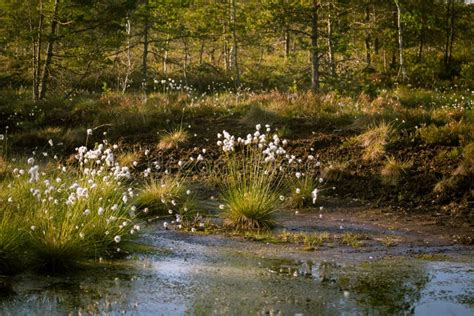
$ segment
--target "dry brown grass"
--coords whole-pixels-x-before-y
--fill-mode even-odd
[[[118,155],[117,160],[118,161],[120,165],[130,167],[132,167],[134,162],[138,162],[140,159],[142,154],[139,151],[135,150],[130,152],[125,152]]]
[[[385,147],[387,144],[389,139],[393,134],[393,130],[392,125],[384,122],[380,123],[368,129],[362,134],[356,137],[356,140],[359,145],[364,148],[363,154],[362,158],[367,161],[377,160],[385,154]]]
[[[7,170],[7,166],[8,166],[6,161],[0,154],[0,178],[1,178],[6,174]]]
[[[158,145],[158,148],[162,150],[177,148],[182,144],[186,142],[189,138],[189,133],[185,130],[182,128],[180,128],[173,131],[169,132],[162,136]]]

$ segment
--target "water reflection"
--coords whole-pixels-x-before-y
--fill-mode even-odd
[[[119,314],[123,313],[140,314],[193,314],[197,315],[220,314],[240,315],[247,314],[293,315],[336,314],[427,314],[443,310],[447,312],[453,311],[458,315],[471,315],[474,310],[472,305],[474,290],[474,278],[471,264],[425,262],[415,259],[389,259],[355,265],[345,265],[341,263],[264,259],[223,254],[209,259],[149,256],[138,260],[128,261],[117,267],[109,267],[67,277],[41,277],[30,275],[21,275],[9,280],[11,285],[7,295],[0,295],[0,315],[60,314]]]
[[[413,314],[416,305],[421,297],[421,292],[429,281],[429,275],[423,264],[412,262],[405,260],[390,260],[392,259],[366,263],[356,267],[349,272],[339,277],[338,283],[341,288],[354,294],[353,296],[360,306],[361,310],[364,314]]]

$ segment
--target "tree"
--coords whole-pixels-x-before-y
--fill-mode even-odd
[[[406,73],[404,60],[403,43],[403,34],[401,20],[401,9],[400,0],[394,0],[395,4],[397,8],[397,24],[398,32],[399,54],[399,72],[397,76],[397,79],[401,73],[402,79],[404,82],[406,79]]]

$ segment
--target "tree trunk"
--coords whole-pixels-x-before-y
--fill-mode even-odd
[[[287,25],[284,36],[285,40],[285,56],[284,54],[286,61],[289,58],[290,54],[290,50],[291,40],[290,33],[288,25]]]
[[[454,0],[452,0],[451,3],[451,7],[450,26],[450,32],[449,30],[450,36],[449,52],[448,57],[448,66],[450,66],[452,57],[453,45],[454,45],[455,29],[455,5]]]
[[[183,60],[183,74],[186,85],[187,85],[187,75],[188,57],[188,44],[187,39],[184,39],[183,42],[183,55],[184,53]]]
[[[227,34],[227,27],[224,23],[224,42],[222,46],[222,58],[224,62],[224,66],[225,72],[228,72],[230,68],[229,55],[229,48]]]
[[[45,62],[43,67],[41,79],[38,85],[40,87],[39,94],[39,99],[45,99],[48,86],[48,82],[50,73],[50,68],[52,60],[53,54],[54,44],[56,40],[56,36],[57,28],[58,23],[57,18],[59,6],[59,0],[55,0],[52,18],[51,19],[51,27],[47,45],[46,56]],[[40,50],[40,46],[38,49]]]
[[[382,49],[383,61],[383,67],[385,73],[387,70],[387,61],[385,48]]]
[[[390,69],[395,69],[397,61],[396,58],[396,52],[394,48],[391,51],[391,60],[389,65]]]
[[[318,39],[318,13],[319,5],[316,0],[313,0],[312,4],[311,13],[311,62],[312,66],[311,81],[311,89],[314,93],[318,92],[319,88],[319,62]]]
[[[167,76],[168,70],[168,59],[169,43],[170,37],[171,36],[167,35],[167,39],[166,39],[164,47],[163,60],[163,72],[164,76]]]
[[[406,79],[406,74],[404,62],[403,47],[403,37],[401,21],[401,9],[400,5],[399,0],[394,0],[395,3],[397,8],[397,22],[398,34],[399,54],[399,71],[397,77],[397,79],[400,75],[402,76],[402,80],[405,81]]]
[[[328,53],[328,57],[331,73],[333,77],[336,75],[336,67],[334,57],[333,45],[332,28],[332,24],[331,15],[332,14],[328,13],[327,24],[327,37]]]
[[[418,52],[417,61],[419,64],[422,60],[423,49],[424,41],[424,30],[422,29],[420,30],[419,43],[419,47]]]
[[[204,54],[205,44],[204,40],[201,40],[201,42],[199,54],[199,64],[202,65],[203,63],[203,58]]]
[[[238,58],[238,44],[236,30],[236,0],[231,0],[231,13],[232,35],[232,40],[233,44],[232,51],[232,67],[234,71],[235,77],[235,83],[238,88],[240,85],[240,72]]]
[[[371,50],[370,33],[368,29],[369,29],[370,17],[370,2],[367,2],[365,9],[365,43],[366,55],[366,59],[367,67],[371,67]]]
[[[148,45],[149,47],[148,38],[149,25],[148,8],[148,4],[149,4],[148,0],[145,0],[145,6],[144,27],[144,32],[143,36],[144,40],[143,47],[142,66],[143,70],[142,79],[142,84],[145,95],[147,94],[148,69],[147,67],[148,53]]]
[[[131,70],[132,65],[131,62],[131,22],[129,17],[127,14],[126,20],[126,24],[127,44],[127,65],[126,63],[127,68],[126,73],[123,84],[122,90],[122,94],[124,94],[125,93],[128,86],[128,82]]]
[[[35,102],[39,100],[40,96],[39,92],[40,90],[41,61],[41,56],[42,36],[44,19],[43,10],[43,3],[44,2],[40,1],[39,6],[39,20],[36,39],[34,37],[32,38],[33,46],[33,99]],[[31,24],[31,30],[33,34],[33,28]]]

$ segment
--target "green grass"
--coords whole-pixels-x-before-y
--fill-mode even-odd
[[[474,128],[471,122],[458,122],[454,121],[439,127],[433,124],[418,129],[418,133],[421,140],[427,144],[432,145],[457,145],[462,142],[466,143],[474,139]]]
[[[133,223],[133,207],[127,203],[125,197],[128,193],[119,180],[114,178],[112,169],[105,177],[92,167],[96,160],[84,164],[82,170],[67,166],[63,171],[54,164],[38,165],[37,178],[21,171],[32,167],[18,163],[16,171],[0,184],[0,200],[2,204],[0,211],[0,247],[2,266],[8,267],[11,261],[19,267],[26,266],[44,271],[53,272],[70,271],[82,262],[107,257],[121,256],[123,252],[120,248],[122,243],[133,238],[140,228]],[[16,258],[14,262],[11,258]]]
[[[397,186],[402,177],[406,172],[406,170],[412,167],[414,161],[404,160],[400,161],[391,156],[388,156],[383,166],[380,173],[382,181],[385,185],[389,185],[393,186]]]
[[[368,239],[368,235],[361,233],[345,232],[347,233],[342,234],[341,239],[342,244],[349,246],[353,248],[359,248],[363,246],[364,245],[364,241]]]
[[[266,162],[262,150],[254,144],[244,146],[239,152],[233,152],[228,153],[223,156],[225,166],[222,174],[221,199],[223,203],[220,208],[225,219],[226,224],[237,229],[268,229],[273,227],[275,223],[274,216],[274,212],[281,206],[282,202],[280,198],[282,186],[282,175],[279,171],[277,161]]]
[[[147,216],[148,215],[170,215],[169,211],[171,210],[173,214],[189,215],[195,212],[200,208],[196,196],[190,186],[189,186],[186,178],[178,176],[173,176],[169,175],[161,178],[159,180],[153,179],[146,183],[140,190],[134,202],[142,211],[140,214]]]
[[[268,229],[273,227],[275,223],[274,217],[274,213],[281,205],[278,193],[273,190],[271,186],[271,182],[263,179],[257,179],[253,178],[247,180],[261,180],[257,182],[250,182],[246,181],[239,184],[233,183],[225,187],[222,194],[223,208],[223,212],[227,225],[240,229]]]
[[[301,175],[299,178],[293,175],[286,178],[286,186],[287,194],[285,202],[286,205],[291,208],[299,208],[313,204],[313,192],[317,187],[318,181],[315,179],[313,174],[309,170],[304,173],[297,173]]]
[[[1,212],[0,215],[0,275],[9,275],[20,271],[23,267],[21,260],[22,252],[26,244],[25,231],[23,223],[19,217],[9,212]]]

